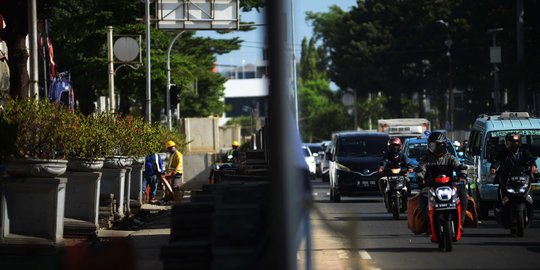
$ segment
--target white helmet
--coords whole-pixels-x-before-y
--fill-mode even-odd
[[[454,141],[453,144],[455,147],[460,147],[461,145],[459,141]]]

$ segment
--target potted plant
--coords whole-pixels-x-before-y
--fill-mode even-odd
[[[112,154],[115,146],[114,141],[107,127],[108,116],[104,113],[87,116],[78,115],[78,124],[75,129],[75,133],[74,144],[68,158],[68,170],[73,171],[96,171],[102,168],[104,163],[104,157]]]
[[[61,175],[65,172],[67,165],[65,158],[72,149],[77,119],[75,115],[46,101],[39,101],[31,99],[19,100],[7,99],[0,111],[0,128],[2,135],[0,142],[0,155],[5,164],[6,173],[13,176],[26,176],[49,177]]]

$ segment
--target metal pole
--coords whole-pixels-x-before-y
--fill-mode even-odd
[[[171,80],[170,56],[171,50],[173,45],[178,38],[178,37],[184,33],[184,31],[181,31],[173,38],[169,45],[167,52],[167,61],[166,65],[167,73],[167,79],[166,100],[166,107],[167,117],[168,129],[172,131],[172,125],[171,104],[170,96]]]
[[[293,89],[295,101],[294,100],[295,110],[295,116],[296,128],[299,132],[299,117],[298,96],[297,81],[296,62],[295,43],[295,39],[294,8],[293,0],[290,0],[291,25],[291,38],[292,60],[292,79]]]
[[[270,217],[267,222],[270,230],[270,247],[265,254],[263,265],[265,269],[277,269],[288,270],[297,268],[296,251],[296,233],[299,225],[304,216],[306,210],[302,191],[306,190],[305,182],[296,180],[302,179],[292,152],[300,149],[300,144],[290,105],[290,68],[291,60],[287,51],[287,44],[289,40],[286,35],[288,12],[291,12],[287,4],[289,0],[276,0],[267,2],[266,16],[269,26],[267,30],[269,45],[269,71],[270,78],[268,104],[268,132],[268,154],[271,178],[270,193]]]
[[[518,89],[518,110],[521,111],[525,109],[525,80],[524,57],[524,15],[523,0],[517,0],[516,3],[517,7],[516,8],[516,28],[517,38],[516,36],[517,42],[517,61],[519,73],[518,82],[519,80]]]
[[[30,87],[29,91],[30,97],[34,97],[37,101],[39,99],[38,76],[38,56],[37,33],[37,15],[36,0],[28,0],[28,22],[29,32],[30,66]]]
[[[108,58],[108,75],[109,97],[109,112],[115,112],[116,108],[115,107],[116,103],[115,99],[114,80],[115,75],[114,66],[113,42],[113,28],[112,26],[108,26],[106,27],[107,31],[107,36]]]
[[[145,13],[146,35],[146,109],[145,120],[149,123],[151,123],[151,60],[150,58],[151,56],[150,49],[151,51],[150,44],[150,0],[145,0]]]
[[[45,18],[43,21],[43,27],[42,40],[43,38],[42,46],[42,50],[43,58],[42,56],[43,62],[43,76],[44,96],[47,97],[48,95],[48,77],[49,79],[48,72],[48,32],[47,21]]]
[[[493,68],[494,88],[494,103],[496,112],[500,112],[501,110],[501,98],[499,84],[499,77],[498,72],[499,70],[496,62],[493,62]],[[496,30],[492,31],[492,45],[494,49],[497,46],[496,39]]]

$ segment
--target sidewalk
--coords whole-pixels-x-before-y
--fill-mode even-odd
[[[172,205],[162,206],[144,204],[137,216],[144,222],[133,219],[131,224],[139,225],[141,229],[137,230],[98,230],[97,238],[91,239],[77,238],[65,239],[63,247],[55,251],[44,252],[31,250],[27,251],[18,251],[0,254],[0,269],[14,269],[23,270],[27,269],[62,270],[150,270],[163,269],[160,257],[161,247],[168,243],[170,232],[170,214]]]

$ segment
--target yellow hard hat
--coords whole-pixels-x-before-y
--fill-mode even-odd
[[[232,146],[239,146],[239,142],[235,140],[235,141],[232,142]]]
[[[166,148],[170,148],[171,147],[176,146],[175,142],[171,140],[169,140],[166,144]]]

